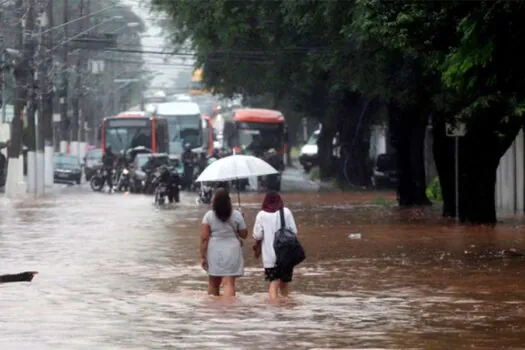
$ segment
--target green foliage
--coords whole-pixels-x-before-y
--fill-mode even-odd
[[[514,47],[525,34],[525,25],[522,18],[525,13],[525,3],[501,1],[425,1],[409,2],[370,0],[298,1],[276,0],[263,1],[189,0],[152,0],[153,9],[168,16],[172,42],[180,47],[190,43],[197,56],[197,66],[204,65],[204,81],[207,87],[224,94],[242,93],[246,95],[272,94],[275,104],[285,99],[306,114],[323,119],[337,117],[345,112],[340,108],[341,102],[349,94],[356,93],[385,100],[394,99],[401,106],[418,106],[467,120],[497,108],[503,117],[513,118],[525,112],[525,86],[522,78],[525,74],[525,54]]]
[[[443,202],[443,198],[440,184],[439,179],[438,177],[435,177],[432,181],[427,187],[426,192],[428,199],[439,202]]]

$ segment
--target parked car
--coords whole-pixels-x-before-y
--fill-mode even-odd
[[[64,183],[73,183],[80,184],[82,175],[82,166],[77,156],[64,154],[56,154],[54,157],[54,182]]]
[[[102,150],[96,148],[88,151],[84,159],[84,170],[85,176],[87,181],[90,181],[91,177],[96,173],[97,169],[101,168],[102,164]]]
[[[318,140],[320,136],[321,128],[312,133],[306,144],[302,147],[300,152],[299,159],[300,164],[304,168],[305,172],[309,172],[312,167],[318,166]],[[332,143],[333,147],[332,151],[332,155],[334,159],[338,159],[340,156],[340,151],[339,136],[337,132],[333,139]]]
[[[320,129],[313,132],[305,145],[301,149],[299,157],[299,161],[302,167],[304,168],[305,172],[309,172],[311,168],[318,164],[317,153],[318,155],[318,147],[317,143],[320,133]]]
[[[377,156],[375,164],[373,168],[373,174],[371,180],[373,186],[377,188],[394,188],[397,186],[399,179],[399,172],[397,166],[396,154],[390,153],[385,154],[381,154]]]

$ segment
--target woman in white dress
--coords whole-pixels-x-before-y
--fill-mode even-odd
[[[297,234],[297,229],[292,212],[284,206],[280,195],[276,192],[268,192],[262,205],[262,210],[257,214],[253,230],[253,237],[256,242],[254,249],[257,257],[262,254],[262,260],[265,271],[265,278],[269,283],[269,298],[272,300],[278,299],[279,294],[283,297],[288,297],[289,293],[289,284],[292,280],[293,276],[293,267],[282,267],[276,266],[276,256],[273,245],[276,232],[281,228],[280,210],[283,210],[285,225],[289,230]]]
[[[201,228],[200,242],[201,265],[207,272],[209,277],[208,290],[209,295],[219,296],[221,283],[224,289],[224,296],[228,296],[232,297],[236,295],[235,284],[235,279],[244,275],[244,261],[242,251],[242,239],[247,238],[247,228],[242,214],[238,211],[232,209],[231,199],[227,190],[223,188],[220,188],[215,192],[212,204],[212,209],[206,213],[202,221]]]

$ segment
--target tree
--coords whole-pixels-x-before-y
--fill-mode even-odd
[[[434,152],[444,197],[444,215],[452,216],[454,212],[454,159],[450,139],[445,138],[445,122],[466,121],[468,133],[460,142],[460,201],[459,205],[460,219],[465,222],[478,223],[496,223],[495,197],[496,170],[501,157],[511,144],[524,122],[523,116],[524,84],[521,79],[525,69],[523,63],[524,53],[514,51],[514,42],[525,34],[525,27],[521,19],[524,13],[525,5],[520,2],[492,1],[464,2],[419,2],[401,3],[370,0],[363,2],[361,27],[387,47],[399,49],[422,61],[427,70],[425,74],[438,76],[439,85],[433,87]]]
[[[167,13],[172,20],[173,39],[180,46],[191,40],[199,65],[204,65],[204,82],[215,90],[227,94],[238,92],[248,95],[271,94],[275,106],[290,104],[297,110],[318,120],[322,125],[319,147],[321,178],[327,178],[335,175],[337,167],[332,158],[332,140],[337,132],[342,143],[343,162],[341,176],[353,184],[367,185],[369,180],[368,131],[374,113],[382,103],[392,105],[403,115],[410,114],[410,117],[399,118],[398,136],[402,170],[402,184],[400,193],[403,205],[426,204],[422,147],[426,125],[426,115],[420,106],[425,104],[420,90],[422,76],[419,62],[412,60],[397,48],[387,47],[361,27],[356,19],[363,8],[354,1],[267,1],[249,2],[216,0],[207,2],[154,0],[155,9]],[[430,95],[423,94],[428,101]]]

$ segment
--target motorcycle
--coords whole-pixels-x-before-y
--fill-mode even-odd
[[[116,190],[119,191],[129,191],[131,187],[131,185],[130,172],[128,168],[124,167],[120,172],[117,182],[116,186]]]
[[[155,205],[164,205],[167,197],[169,203],[180,202],[179,193],[180,180],[178,172],[174,169],[164,166],[160,167],[156,173],[156,181],[157,185],[155,188]]]
[[[100,192],[102,191],[105,184],[105,180],[108,175],[108,171],[109,170],[100,168],[96,172],[92,177],[90,181],[90,186],[92,190],[96,192]],[[113,169],[111,176],[115,176],[115,172]]]
[[[195,181],[200,174],[205,169],[201,169],[201,170],[195,177],[194,181],[194,185],[195,191],[199,191],[198,203],[205,204],[210,204],[212,200],[214,188],[220,186],[220,183],[199,183]],[[207,165],[211,164],[217,160],[217,158],[212,156],[207,159]]]
[[[212,200],[213,196],[213,187],[204,183],[201,183],[200,188],[198,200],[199,203],[204,204],[210,204]]]
[[[130,175],[130,192],[133,193],[141,193],[145,192],[146,185],[147,175],[144,171],[140,170],[131,170]]]

